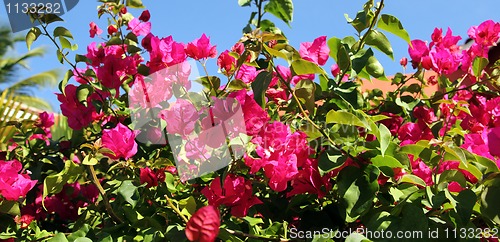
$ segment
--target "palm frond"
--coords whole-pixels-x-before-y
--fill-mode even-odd
[[[18,93],[24,92],[30,88],[40,89],[38,88],[52,87],[56,86],[58,82],[61,73],[58,68],[53,70],[47,71],[40,73],[36,74],[25,79],[17,82],[13,84],[8,87],[11,91]]]
[[[4,150],[17,129],[13,126],[12,121],[19,121],[27,119],[34,119],[37,117],[37,113],[26,106],[19,102],[18,97],[13,93],[6,90],[0,94],[0,149]]]
[[[30,95],[22,94],[15,93],[16,96],[16,100],[21,103],[34,110],[38,109],[37,111],[43,112],[44,111],[49,111],[53,110],[52,105],[48,102],[42,98],[34,97]]]

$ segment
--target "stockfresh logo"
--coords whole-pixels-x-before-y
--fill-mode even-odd
[[[71,10],[78,4],[79,0],[37,0],[33,1],[21,0],[3,0],[4,4],[8,17],[9,23],[13,33],[29,29],[36,26],[41,24],[37,21],[32,21],[29,15],[40,16],[51,14],[61,16],[67,12]]]

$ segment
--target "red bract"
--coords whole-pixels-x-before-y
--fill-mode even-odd
[[[326,42],[326,36],[322,36],[317,38],[312,42],[307,42],[301,43],[299,52],[300,56],[304,59],[315,63],[319,65],[324,65],[328,59],[329,57],[329,52],[330,52]]]
[[[218,209],[213,206],[209,205],[199,209],[195,212],[187,223],[185,233],[189,241],[208,242],[214,242],[219,232],[220,226],[220,215]]]
[[[232,56],[230,55],[228,49],[220,54],[217,60],[217,64],[222,72],[227,75],[231,75],[233,73],[237,63],[236,64],[236,59]]]
[[[425,106],[417,106],[419,107],[415,107],[413,111],[413,115],[418,121],[426,123],[426,124],[430,124],[438,120],[434,113],[434,110],[431,109]]]
[[[391,135],[396,136],[404,120],[401,116],[391,113],[386,112],[382,112],[381,114],[389,117],[389,119],[385,119],[380,121],[379,122],[383,124],[390,130],[391,134]]]
[[[137,144],[135,141],[135,136],[134,132],[124,125],[118,122],[118,125],[111,129],[106,129],[102,131],[103,135],[102,136],[102,143],[103,147],[110,149],[115,154],[107,154],[107,156],[113,159],[118,159],[122,158],[125,159],[129,159],[137,153]]]
[[[49,214],[56,214],[61,219],[67,221],[74,221],[79,218],[79,208],[87,207],[90,203],[94,203],[98,200],[99,193],[97,188],[94,184],[82,185],[77,182],[70,184],[65,184],[61,192],[51,196],[45,197],[44,202],[44,208],[42,204],[42,195],[43,185],[38,186],[38,192],[35,201],[24,206],[21,211],[23,215],[32,215],[36,220],[43,221]]]
[[[90,27],[89,34],[90,32],[90,37],[93,38],[96,36],[94,35],[98,35],[102,34],[103,31],[93,22],[92,21],[89,25]]]
[[[253,195],[253,190],[251,180],[246,180],[242,177],[237,176],[233,174],[228,174],[224,181],[223,188],[221,185],[220,177],[215,178],[208,187],[205,187],[201,192],[208,200],[209,204],[217,207],[223,205],[231,208],[231,215],[238,217],[245,217],[248,213],[249,208],[257,204],[263,203],[258,198]]]
[[[21,172],[22,168],[22,164],[16,160],[10,161],[6,161],[0,160],[0,195],[5,199],[15,201],[24,196],[34,187],[37,181],[35,180],[31,180],[28,174]]]
[[[202,36],[194,41],[187,44],[186,49],[186,54],[190,57],[197,60],[211,58],[215,58],[217,54],[216,46],[211,46],[210,43],[210,39],[204,34],[202,34]]]
[[[118,30],[115,25],[109,25],[107,30],[109,35],[113,35],[114,33],[118,32]]]
[[[62,114],[68,118],[68,126],[73,129],[78,130],[88,126],[93,120],[93,114],[96,112],[93,106],[89,101],[86,106],[80,103],[76,95],[77,87],[71,84],[65,87],[65,95],[61,94],[57,94],[57,99],[61,102],[60,106]]]
[[[247,90],[240,90],[240,91],[229,94],[228,98],[234,98],[238,100],[241,106],[243,111],[246,129],[248,135],[254,135],[260,132],[264,126],[269,120],[268,113],[264,110],[257,104],[252,95],[247,94]]]
[[[150,13],[149,10],[144,10],[141,14],[139,18],[139,20],[144,21],[142,22],[147,22],[149,21],[151,16],[150,17]]]
[[[148,188],[158,186],[158,182],[164,182],[165,180],[165,169],[161,169],[154,171],[149,168],[150,167],[140,168],[140,180],[141,184],[147,183],[146,188]]]
[[[405,57],[404,57],[400,59],[400,65],[404,67],[402,68],[406,68],[406,67],[408,63],[408,59]]]

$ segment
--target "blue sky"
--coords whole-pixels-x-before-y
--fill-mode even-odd
[[[206,33],[211,38],[211,42],[216,45],[219,53],[231,47],[241,36],[241,29],[245,26],[254,7],[239,7],[236,0],[191,0],[177,1],[143,0],[145,6],[151,11],[152,33],[159,36],[173,36],[174,40],[186,43],[200,37],[202,33]],[[429,40],[434,27],[445,28],[450,27],[455,35],[461,35],[465,40],[467,30],[470,26],[477,25],[483,21],[489,19],[500,22],[500,16],[497,11],[500,7],[500,0],[481,0],[477,1],[465,0],[422,0],[418,1],[398,0],[387,0],[383,13],[394,15],[400,19],[412,39],[418,39]],[[353,18],[360,9],[366,0],[294,0],[295,9],[293,21],[290,28],[268,15],[285,33],[293,46],[298,49],[301,42],[310,41],[319,36],[325,35],[329,38],[334,36],[339,37],[356,34],[355,30],[347,24],[344,15],[346,13]],[[79,4],[71,11],[63,16],[66,22],[61,24],[71,30],[80,47],[77,53],[86,54],[86,45],[99,39],[90,39],[88,30],[90,21],[95,21],[104,31],[107,23],[105,19],[97,20],[97,1],[91,0],[80,0]],[[19,78],[55,68],[70,68],[60,64],[55,56],[55,50],[46,38],[41,38],[34,46],[45,46],[49,49],[48,56],[31,60],[31,70],[24,70],[19,74]],[[401,57],[407,56],[407,44],[402,40],[387,34],[394,50],[395,62],[389,59],[379,52],[375,53],[384,66],[388,75],[401,71],[398,61]],[[58,91],[56,87],[51,89],[37,90],[35,94],[48,99],[57,112],[59,104],[53,93]],[[0,23],[7,23],[5,8],[1,7],[0,12]],[[26,45],[20,44],[16,46],[15,52],[22,53],[27,51]],[[133,10],[134,15],[139,16],[141,10]],[[210,72],[215,74],[216,69],[212,68]]]

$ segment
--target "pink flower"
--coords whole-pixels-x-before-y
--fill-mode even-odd
[[[379,122],[383,124],[390,130],[391,134],[391,135],[396,136],[404,120],[401,116],[391,113],[386,112],[382,112],[381,114],[389,117],[389,119],[385,119],[380,121]]]
[[[245,49],[245,47],[243,43],[239,42],[235,44],[231,49],[231,51],[240,54],[238,55],[242,55],[244,53]]]
[[[149,21],[151,16],[150,17],[150,13],[149,10],[144,10],[141,14],[139,18],[139,20],[144,21],[142,22],[147,22]]]
[[[258,134],[265,125],[269,120],[268,113],[264,110],[257,104],[252,95],[247,94],[247,90],[241,90],[236,92],[229,94],[228,98],[234,98],[238,100],[241,106],[243,111],[246,129],[248,135],[253,135]]]
[[[404,67],[402,68],[406,68],[406,67],[408,63],[408,59],[405,57],[404,57],[400,59],[400,65]]]
[[[150,36],[143,39],[149,38],[149,42],[148,40],[147,43],[143,43],[143,45],[150,53],[150,59],[148,63],[148,67],[150,68],[150,73],[153,73],[167,67],[182,63],[186,60],[186,54],[184,45],[173,40],[172,36],[160,39],[155,36]]]
[[[185,234],[189,241],[208,242],[214,242],[219,232],[220,226],[220,215],[218,210],[215,206],[208,205],[197,210],[193,215],[188,222],[186,226]]]
[[[421,40],[412,40],[411,42],[411,46],[409,46],[408,51],[414,65],[415,66],[419,66],[417,65],[421,63],[423,57],[427,56],[429,53],[429,49],[427,46],[426,42],[425,42]]]
[[[412,168],[412,173],[417,176],[424,180],[427,185],[429,186],[433,184],[435,184],[434,183],[432,179],[432,171],[420,158],[414,159],[413,155],[408,155],[410,159]]]
[[[291,191],[287,193],[287,198],[297,194],[303,194],[307,193],[312,194],[317,194],[319,199],[323,197],[332,189],[332,185],[329,181],[333,174],[334,173],[330,173],[326,174],[322,177],[319,172],[318,163],[318,159],[307,159],[304,163],[302,169],[298,171],[298,173],[293,179],[291,183],[292,189]]]
[[[489,153],[492,155],[500,157],[500,127],[496,127],[490,129],[487,134],[487,142],[489,150]]]
[[[413,111],[413,116],[419,121],[421,121],[427,124],[430,124],[438,120],[434,113],[434,110],[431,109],[425,106],[417,106],[419,107],[415,107]]]
[[[312,42],[307,42],[301,43],[299,52],[300,56],[304,59],[315,63],[321,66],[325,64],[327,62],[329,55],[329,49],[326,42],[326,36],[321,36],[317,38]]]
[[[423,139],[428,140],[432,139],[433,137],[432,131],[426,126],[421,127],[419,124],[415,123],[407,122],[401,126],[398,132],[398,138],[402,141],[401,145],[408,144],[412,144],[418,142],[418,141]]]
[[[36,180],[31,180],[28,174],[24,173],[25,172],[20,173],[22,169],[22,165],[19,161],[15,160],[11,161],[6,161],[0,160],[0,195],[7,200],[17,201],[21,197],[25,197],[28,192],[34,187],[37,182]]]
[[[43,112],[39,114],[39,118],[36,121],[35,125],[40,128],[46,129],[50,129],[54,124],[54,114],[52,113]]]
[[[118,122],[118,125],[111,129],[105,129],[102,131],[103,135],[102,136],[102,143],[103,147],[110,149],[114,154],[107,154],[107,156],[113,159],[118,159],[122,158],[125,159],[129,159],[137,153],[137,144],[135,141],[135,135],[133,131],[132,131],[126,126]]]
[[[201,192],[208,200],[209,204],[217,207],[223,205],[230,207],[232,215],[238,217],[245,217],[248,213],[248,209],[254,205],[263,203],[254,195],[251,181],[246,180],[242,177],[237,176],[233,174],[230,174],[225,177],[223,188],[221,185],[220,177],[215,178],[208,187],[205,187]]]
[[[231,75],[234,71],[237,63],[236,64],[236,59],[232,56],[230,55],[228,49],[220,54],[217,60],[217,64],[222,72],[227,75]]]
[[[177,99],[175,103],[168,109],[160,112],[159,117],[167,122],[167,132],[174,134],[178,134],[184,137],[190,135],[194,130],[196,121],[200,118],[195,106],[190,102],[183,99]]]
[[[147,183],[146,188],[149,188],[158,186],[158,182],[165,182],[165,169],[160,169],[156,171],[151,170],[149,167],[145,167],[140,169],[140,183],[142,184]]]
[[[202,34],[202,36],[194,41],[187,44],[186,49],[186,54],[190,57],[197,60],[209,58],[215,58],[217,54],[216,47],[217,46],[211,46],[210,43],[210,39],[204,34]]]
[[[429,53],[432,63],[432,69],[438,73],[441,74],[450,74],[456,71],[461,63],[461,56],[458,56],[451,53],[449,49],[437,47],[432,49]]]
[[[89,25],[90,27],[89,34],[90,32],[90,37],[93,38],[96,36],[94,35],[98,35],[102,34],[103,31],[93,22],[92,21]]]
[[[131,30],[136,36],[147,36],[151,31],[151,23],[149,22],[141,22],[139,19],[135,18],[129,21],[127,30]]]
[[[237,79],[239,79],[248,84],[252,83],[255,79],[258,73],[255,67],[244,64],[237,70],[235,77]]]
[[[77,87],[71,84],[65,87],[65,95],[61,94],[57,94],[57,99],[61,102],[60,106],[62,114],[68,118],[68,126],[73,129],[78,130],[88,126],[93,120],[93,116],[96,112],[94,106],[88,101],[86,106],[79,102],[76,95]]]
[[[458,182],[454,181],[453,181],[448,184],[448,188],[450,192],[457,192],[457,193],[462,191],[466,189],[462,187]]]
[[[488,47],[496,45],[496,44],[500,38],[500,24],[499,22],[495,22],[492,20],[487,20],[482,23],[478,26],[474,26],[469,29],[467,33],[477,44]]]
[[[333,77],[335,77],[340,74],[340,69],[338,65],[339,64],[333,64],[331,67],[331,73]]]

